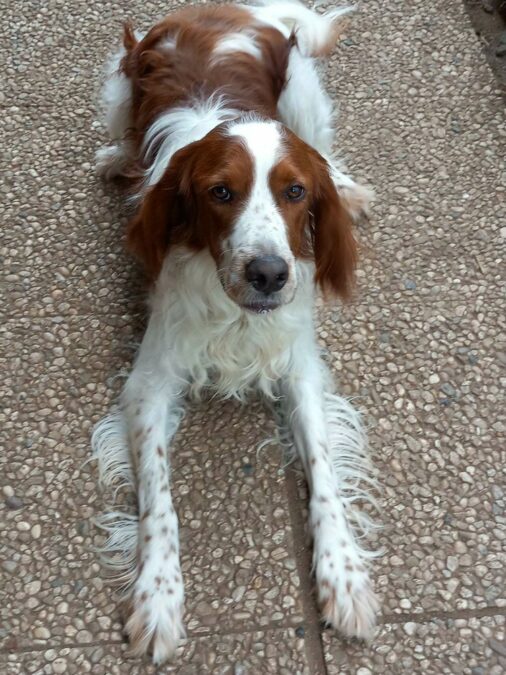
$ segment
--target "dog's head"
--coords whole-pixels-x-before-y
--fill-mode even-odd
[[[362,199],[349,186],[338,192],[331,176],[329,165],[317,152],[280,124],[274,121],[246,120],[221,124],[202,139],[183,148],[174,155],[161,180],[148,191],[129,229],[129,245],[143,260],[149,274],[155,279],[170,248],[179,245],[195,250],[208,249],[215,261],[218,275],[225,292],[240,306],[253,312],[265,312],[291,302],[298,284],[296,260],[315,260],[315,281],[327,290],[345,297],[349,292],[356,261],[356,245],[352,231],[352,221],[358,206],[352,202]]]

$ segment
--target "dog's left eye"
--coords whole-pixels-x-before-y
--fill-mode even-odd
[[[302,185],[294,184],[289,187],[286,191],[286,195],[288,199],[295,201],[299,200],[303,197],[305,193],[305,189]]]
[[[232,198],[232,194],[230,190],[226,186],[222,185],[218,185],[211,188],[211,192],[213,196],[217,199],[222,202],[229,202]]]

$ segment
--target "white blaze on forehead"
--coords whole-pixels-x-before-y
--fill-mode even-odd
[[[269,182],[269,177],[273,169],[283,156],[282,134],[279,125],[272,121],[251,121],[240,123],[234,123],[229,128],[229,134],[241,138],[252,159],[254,172],[251,193],[230,237],[232,248],[248,251],[252,254],[271,253],[287,257],[290,253],[285,222],[276,204]]]
[[[258,177],[263,173],[269,173],[275,164],[279,159],[282,137],[278,126],[276,122],[266,121],[251,121],[231,124],[229,128],[229,134],[242,137],[246,146],[250,153],[254,162],[255,168],[255,172]]]

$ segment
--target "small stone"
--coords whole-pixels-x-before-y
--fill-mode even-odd
[[[8,485],[7,485],[3,487],[3,493],[6,498],[13,497],[14,495],[14,491],[12,487]],[[502,228],[505,230],[505,238],[506,236],[506,228]]]
[[[85,585],[83,581],[80,578],[73,583],[74,592],[78,593],[83,589]]]
[[[214,611],[212,607],[209,603],[205,601],[201,601],[196,605],[195,610],[196,615],[200,617],[207,617],[214,614]]]
[[[455,356],[457,360],[464,364],[466,364],[468,360],[468,354],[470,350],[466,347],[458,347],[456,351]]]
[[[46,640],[50,638],[50,633],[48,629],[42,626],[40,627],[35,628],[34,633],[34,637],[37,639],[42,639]]]
[[[40,524],[36,524],[32,527],[31,532],[31,534],[34,539],[38,539],[40,537],[41,533],[41,528]]]
[[[357,669],[356,674],[359,675],[372,675],[372,671],[368,668],[364,667],[361,667]]]
[[[506,658],[506,643],[504,642],[498,642],[500,641],[493,639],[495,638],[490,638],[489,640],[489,644],[490,648],[501,656],[505,658]]]
[[[457,392],[455,388],[449,383],[444,383],[440,388],[442,392],[451,398],[456,398]]]
[[[40,591],[41,587],[41,583],[39,580],[35,580],[31,582],[30,582],[25,585],[25,591],[26,591],[28,595],[34,595],[38,593]]]
[[[14,495],[10,496],[5,499],[5,504],[8,509],[13,510],[18,510],[22,508],[23,508],[24,504],[22,500],[18,497]]]
[[[79,630],[76,636],[78,642],[84,643],[88,643],[92,642],[93,638],[93,635],[87,630]]]
[[[243,473],[247,476],[249,476],[253,475],[254,471],[254,468],[252,464],[248,463],[244,463],[242,466]]]
[[[404,287],[408,290],[415,290],[416,288],[416,284],[413,280],[409,279],[406,279],[404,282]]]
[[[54,673],[58,674],[65,673],[67,669],[67,663],[65,659],[60,657],[53,662],[52,667]]]
[[[304,637],[305,633],[304,627],[303,626],[299,626],[295,629],[295,633],[297,637],[302,638]]]
[[[459,565],[459,561],[457,557],[455,556],[448,556],[447,561],[447,569],[453,572],[457,569]]]
[[[491,488],[492,493],[494,500],[501,500],[504,496],[504,492],[502,488],[498,485],[492,485]]]
[[[417,628],[417,624],[413,622],[408,622],[403,626],[405,633],[409,636],[413,636],[415,633]]]
[[[401,599],[399,604],[402,609],[411,609],[412,605],[410,600],[408,598],[405,598]]]
[[[242,598],[243,597],[246,590],[246,586],[237,586],[232,593],[232,598],[234,602],[239,602]]]
[[[6,561],[2,561],[2,569],[3,569],[10,574],[14,573],[15,569],[16,570],[17,566],[16,562],[9,560],[4,560]]]

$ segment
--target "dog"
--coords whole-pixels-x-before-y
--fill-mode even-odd
[[[189,6],[166,17],[144,35],[125,25],[122,49],[109,62],[102,94],[105,119],[111,143],[97,152],[97,168],[105,178],[126,177],[130,182],[135,213],[128,226],[127,245],[142,262],[151,285],[149,322],[132,371],[126,382],[118,408],[97,425],[91,440],[103,483],[125,482],[137,493],[138,517],[105,516],[110,538],[106,545],[125,586],[130,608],[125,627],[134,655],[151,651],[155,664],[172,657],[184,633],[182,620],[184,592],[179,559],[178,524],[169,486],[170,442],[176,431],[185,399],[210,390],[222,396],[243,399],[255,388],[280,410],[310,487],[309,528],[313,539],[315,584],[323,620],[348,637],[370,638],[379,606],[365,565],[370,555],[357,540],[366,516],[354,507],[357,497],[369,497],[370,489],[359,487],[368,470],[366,441],[359,415],[346,400],[333,393],[332,384],[316,343],[313,314],[315,292],[349,298],[358,254],[352,225],[367,209],[371,192],[354,181],[332,156],[333,130],[332,103],[320,84],[315,58],[329,53],[337,39],[344,8],[320,14],[293,0],[275,0],[251,6]]]

